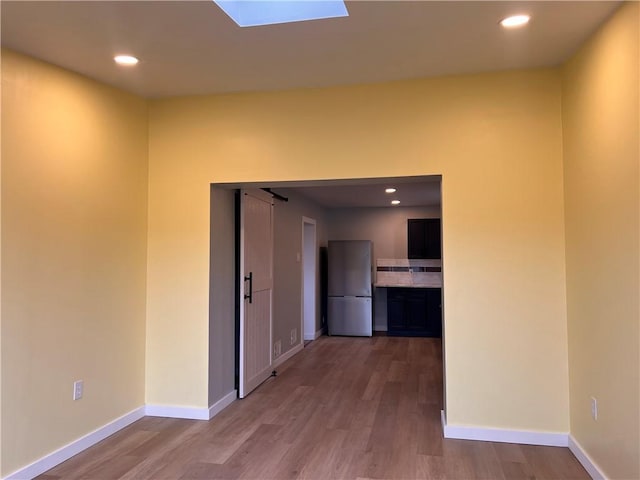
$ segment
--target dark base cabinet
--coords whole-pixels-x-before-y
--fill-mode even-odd
[[[441,294],[441,288],[387,288],[387,336],[414,336],[441,337],[442,331]]]

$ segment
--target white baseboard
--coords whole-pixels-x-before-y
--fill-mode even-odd
[[[305,334],[303,338],[304,338],[305,341],[312,341],[318,339],[323,333],[323,329],[319,329],[314,334],[308,335],[310,334]]]
[[[570,450],[585,469],[593,480],[606,480],[607,478],[598,466],[585,451],[583,448],[572,435],[569,435],[569,442],[568,446]]]
[[[447,438],[511,443],[535,445],[567,447],[569,444],[569,437],[568,433],[545,432],[489,428],[476,427],[472,426],[448,425],[444,411],[441,411],[441,415],[444,437]]]
[[[237,399],[237,390],[234,389],[219,400],[215,403],[209,407],[209,414],[208,418],[210,419],[214,417]]]
[[[296,345],[296,346],[279,357],[273,362],[272,367],[275,368],[283,363],[304,349],[303,342]]]
[[[237,391],[234,389],[208,408],[188,407],[165,405],[146,405],[144,413],[148,416],[172,418],[190,419],[195,420],[209,420],[219,413],[237,399]]]
[[[8,475],[4,480],[20,480],[31,479],[47,471],[108,437],[143,417],[145,413],[145,407],[140,407],[87,434],[57,450],[22,468]]]
[[[209,408],[188,407],[164,405],[145,405],[145,415],[150,416],[159,417],[176,418],[198,420],[209,420]]]
[[[376,331],[383,332],[387,332],[388,330],[387,326],[386,325],[382,326],[378,326],[374,325],[373,330]]]

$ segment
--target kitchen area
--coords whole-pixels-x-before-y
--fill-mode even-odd
[[[386,331],[388,336],[409,336],[442,337],[442,268],[440,238],[440,219],[407,219],[408,258],[378,258],[372,263],[373,242],[368,240],[330,240],[328,250],[328,335],[371,336],[373,330]]]
[[[419,182],[394,184],[390,182],[374,185],[339,187],[307,187],[295,190],[324,208],[323,223],[328,255],[327,284],[323,292],[327,304],[320,313],[320,324],[329,335],[369,336],[386,332],[387,336],[442,337],[442,270],[440,177],[423,179]],[[322,238],[319,247],[324,248]]]
[[[387,334],[391,336],[415,336],[442,337],[442,271],[441,248],[441,219],[407,219],[407,259],[376,259],[376,292],[380,298],[378,305],[383,304],[382,298],[386,295],[386,308]]]

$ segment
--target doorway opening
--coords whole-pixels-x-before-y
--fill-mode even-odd
[[[243,302],[242,285],[249,288],[250,280],[243,281],[245,275],[229,276],[227,265],[234,256],[228,252],[233,240],[233,203],[226,199],[237,189],[267,189],[284,197],[283,202],[275,202],[274,223],[277,234],[274,239],[274,311],[270,350],[274,369],[302,350],[304,342],[317,339],[326,327],[326,253],[328,240],[345,240],[370,239],[374,242],[375,274],[408,270],[412,277],[432,277],[437,270],[441,278],[438,299],[434,293],[427,300],[427,304],[441,309],[440,316],[443,328],[441,341],[433,340],[435,356],[441,359],[435,365],[428,390],[433,392],[434,407],[446,409],[446,365],[444,359],[446,344],[446,314],[444,310],[444,251],[440,251],[440,259],[414,265],[396,264],[391,268],[377,261],[387,259],[407,261],[409,254],[408,219],[436,218],[441,220],[441,228],[445,223],[442,213],[442,177],[438,175],[431,176],[329,180],[213,184],[216,199],[212,199],[210,349],[210,397],[215,401],[223,389],[219,377],[227,382],[229,367],[234,364],[233,351],[226,348],[237,343],[226,341],[215,332],[224,333],[225,340],[239,332],[239,325],[230,323],[228,300]],[[392,288],[381,282],[375,288],[373,315],[373,329],[377,336],[388,336],[389,303],[387,293]],[[403,315],[411,320],[415,309],[414,295],[402,302]],[[393,198],[384,191],[389,185],[397,189]],[[397,197],[402,202],[398,205],[389,202]],[[234,296],[229,294],[233,286],[237,289]],[[442,227],[438,234],[442,245]],[[240,231],[235,231],[235,237],[240,238]],[[315,341],[314,348],[323,342]]]
[[[302,244],[301,248],[302,254],[302,297],[301,301],[302,309],[302,328],[304,341],[311,341],[316,339],[320,334],[322,330],[317,329],[317,271],[318,260],[317,255],[318,250],[317,243],[316,220],[306,217],[302,217]]]

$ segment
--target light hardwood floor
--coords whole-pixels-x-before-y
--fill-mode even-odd
[[[41,480],[74,479],[291,479],[297,478],[314,479],[589,479],[588,475],[568,449],[484,442],[443,439],[441,430],[442,386],[441,344],[439,339],[378,337],[370,338],[321,337],[279,368],[278,376],[268,380],[244,400],[237,401],[209,422],[146,417],[41,476]]]

